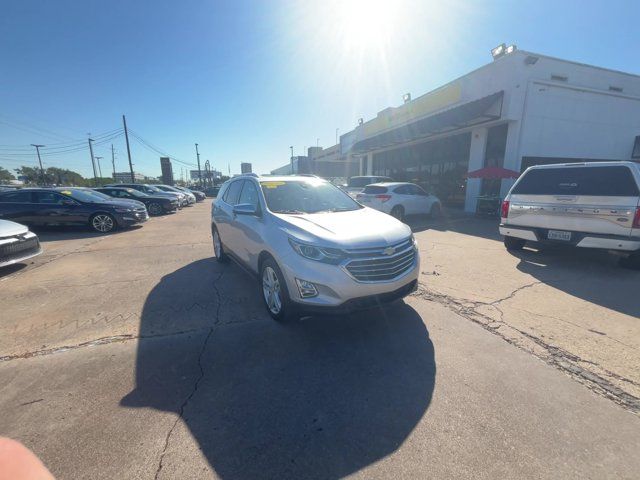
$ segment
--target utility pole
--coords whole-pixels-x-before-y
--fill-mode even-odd
[[[30,144],[36,148],[38,158],[40,167],[41,179],[42,185],[44,185],[46,181],[43,167],[42,163],[39,149],[43,147],[45,147],[45,145],[34,144]]]
[[[88,140],[91,158],[92,165],[94,177],[94,186],[97,186],[97,178],[96,167],[93,152],[92,145],[93,139],[89,138]]]
[[[337,146],[338,142],[338,136],[339,128],[336,128],[336,141],[335,143]]]
[[[112,162],[113,174],[113,178],[115,182],[116,176],[115,161],[115,157],[113,144],[111,144]]]
[[[200,157],[198,149],[198,143],[195,143],[196,152],[197,156],[198,174],[199,182],[199,186],[202,187],[202,179],[200,161]]]
[[[294,169],[293,156],[294,158],[293,151],[293,146],[290,146],[291,154],[290,159],[291,171],[291,175],[295,174],[294,173]]]
[[[135,184],[135,179],[134,172],[132,164],[128,134],[126,119],[125,115],[122,115],[126,144],[129,164],[130,168],[131,178],[131,182]]]
[[[205,163],[205,185],[207,185],[210,180],[210,164],[209,160],[206,160]]]
[[[104,158],[105,157],[100,156],[96,156],[95,158],[98,164],[99,178],[102,179],[102,175],[101,168],[100,160]]]

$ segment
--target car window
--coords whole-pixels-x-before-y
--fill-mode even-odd
[[[409,194],[409,189],[408,185],[402,185],[400,186],[395,188],[394,193],[404,195]]]
[[[42,204],[57,204],[59,205],[63,203],[64,197],[55,192],[35,192],[35,202]]]
[[[638,187],[629,168],[621,166],[608,166],[604,167],[566,167],[529,170],[516,185],[512,193],[517,194],[546,195],[581,195],[604,196],[635,196],[639,195]]]
[[[351,177],[353,178],[349,179],[348,186],[349,187],[361,188],[366,186],[367,185],[372,183],[376,183],[373,179],[372,177]]]
[[[371,185],[367,185],[363,191],[363,193],[368,194],[382,194],[387,193],[388,189],[387,187]]]
[[[240,197],[237,204],[250,204],[258,208],[259,206],[259,201],[258,192],[253,182],[251,181],[245,181],[242,190]]]
[[[337,187],[326,181],[318,179],[308,179],[310,180],[260,181],[267,207],[273,212],[294,214],[328,212],[347,211],[356,210],[362,207],[347,194]]]
[[[15,203],[32,203],[31,192],[13,192],[11,193],[7,193],[0,196],[0,202]]]
[[[411,192],[415,195],[426,196],[428,196],[428,193],[418,185],[409,185],[409,188]]]
[[[227,193],[225,195],[224,201],[230,205],[234,206],[238,203],[238,199],[242,188],[243,181],[234,181],[229,185]]]

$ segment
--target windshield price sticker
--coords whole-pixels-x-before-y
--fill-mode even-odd
[[[268,181],[264,182],[261,182],[261,185],[266,188],[273,189],[274,189],[280,186],[285,185],[285,182],[281,181]]]

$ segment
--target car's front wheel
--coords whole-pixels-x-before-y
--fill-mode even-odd
[[[160,215],[163,213],[163,209],[161,205],[157,202],[153,202],[148,205],[148,210],[149,214],[155,216]]]
[[[278,322],[286,322],[294,320],[296,316],[295,308],[289,297],[288,290],[282,274],[276,263],[272,258],[268,258],[261,265],[260,279],[263,301],[271,317]]]
[[[218,231],[216,227],[212,227],[212,237],[214,253],[217,261],[222,263],[226,261],[226,256],[223,245],[222,246],[221,238]]]
[[[512,251],[522,250],[526,244],[526,240],[517,237],[505,236],[504,239],[504,244],[507,250]]]
[[[92,216],[89,223],[90,227],[94,230],[101,233],[108,233],[114,230],[117,225],[115,219],[110,215],[106,213],[99,213]]]

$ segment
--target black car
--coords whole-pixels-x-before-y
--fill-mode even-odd
[[[147,194],[135,189],[120,187],[103,187],[94,189],[94,190],[114,198],[134,200],[144,203],[150,215],[160,215],[164,213],[173,212],[177,210],[179,205],[179,201],[169,197]]]
[[[183,204],[180,201],[180,197],[181,195],[176,192],[166,192],[160,189],[153,185],[146,184],[130,183],[123,183],[121,184],[108,184],[103,186],[108,187],[112,187],[131,188],[142,192],[150,195],[159,196],[176,199],[180,202],[178,208],[181,209]]]
[[[211,186],[205,188],[204,191],[207,197],[211,197],[216,198],[220,189],[220,186]]]
[[[0,218],[30,225],[86,225],[99,232],[106,233],[120,227],[126,227],[148,220],[148,214],[143,203],[137,201],[116,199],[90,189],[73,187],[58,187],[56,188],[32,188],[15,191],[0,192]]]

